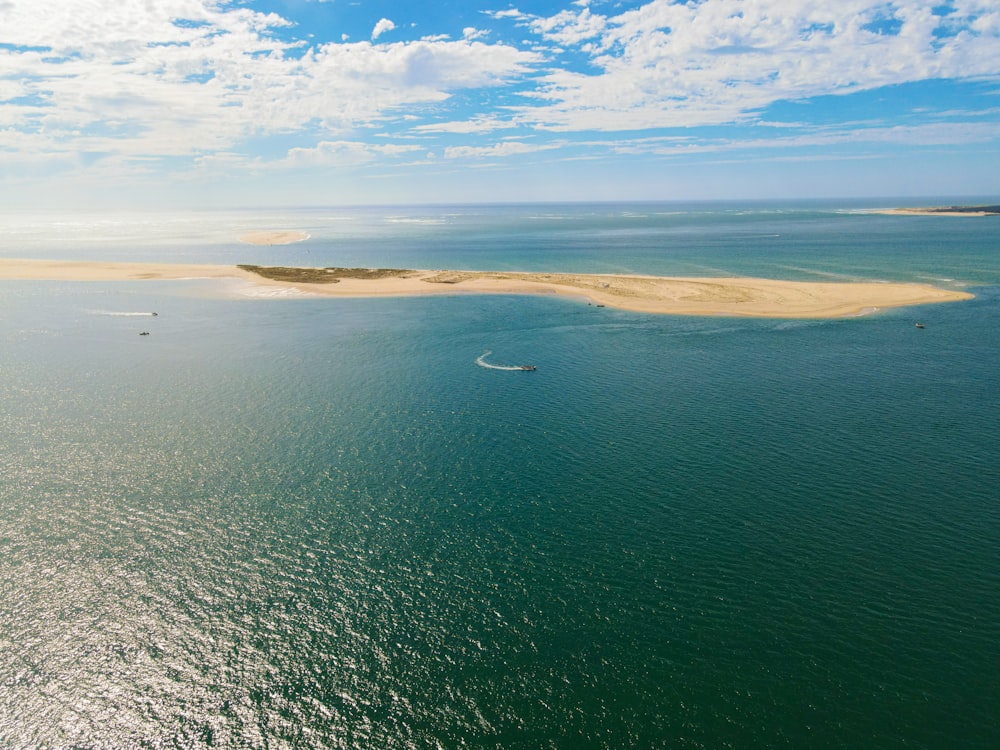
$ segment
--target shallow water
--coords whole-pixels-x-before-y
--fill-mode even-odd
[[[994,747],[1000,659],[1000,440],[1000,273],[996,253],[1000,224],[944,218],[867,216],[836,207],[547,206],[294,213],[266,220],[312,232],[310,241],[277,249],[199,240],[194,219],[173,220],[147,243],[130,224],[88,242],[5,239],[5,255],[270,262],[277,258],[337,265],[694,273],[696,268],[769,276],[941,280],[976,292],[976,300],[832,321],[772,321],[639,315],[562,299],[473,296],[383,300],[242,300],[218,298],[211,282],[78,283],[4,282],[0,297],[0,643],[0,744],[11,747]],[[538,365],[536,372],[507,372],[476,366],[487,349],[487,363]],[[221,238],[217,222],[201,233]]]

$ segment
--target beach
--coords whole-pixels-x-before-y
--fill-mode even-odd
[[[0,259],[0,280],[113,281],[203,279],[238,279],[246,284],[246,296],[265,296],[276,290],[328,297],[395,297],[468,294],[557,295],[584,299],[592,304],[645,313],[703,316],[726,316],[772,318],[831,318],[855,316],[882,309],[972,299],[970,293],[913,283],[849,282],[812,282],[754,278],[669,277],[634,275],[378,269],[311,269],[221,265]]]
[[[939,206],[937,207],[907,207],[878,210],[874,212],[886,215],[920,216],[980,217],[998,215],[998,206]]]
[[[224,265],[116,262],[0,259],[0,280],[38,280],[87,282],[145,280],[174,280],[204,278],[218,279],[239,277],[252,278],[252,274],[247,274],[234,266]]]

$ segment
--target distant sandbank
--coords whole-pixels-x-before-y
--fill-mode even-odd
[[[570,296],[587,300],[593,304],[640,312],[701,316],[734,316],[772,318],[830,318],[854,316],[882,309],[972,299],[969,293],[920,284],[863,282],[853,283],[808,282],[749,278],[680,278],[632,275],[493,272],[387,269],[285,268],[246,266],[0,259],[0,280],[117,281],[135,280],[236,279],[246,284],[250,296],[281,296],[272,292],[339,297],[380,297],[476,293],[481,294],[518,294]]]
[[[259,245],[280,245],[291,244],[303,241],[310,238],[309,234],[301,231],[283,230],[270,230],[266,231],[261,231],[247,232],[240,236],[240,241],[248,244]]]
[[[882,209],[875,212],[890,215],[925,215],[963,217],[978,217],[1000,215],[1000,205],[983,205],[981,206],[951,206],[921,207]]]

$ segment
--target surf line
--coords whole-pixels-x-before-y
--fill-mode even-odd
[[[493,364],[486,361],[485,358],[492,353],[489,349],[476,359],[476,364],[484,368],[507,371],[532,371],[536,369],[536,367],[532,365],[524,365],[514,366]]]

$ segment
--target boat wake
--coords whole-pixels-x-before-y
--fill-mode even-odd
[[[125,312],[113,311],[95,310],[90,312],[95,315],[121,317],[154,317],[158,315],[156,312]]]
[[[488,362],[484,359],[493,352],[487,351],[476,359],[476,364],[483,368],[507,371],[523,371],[534,370],[535,366],[526,365],[514,366],[494,364]]]

